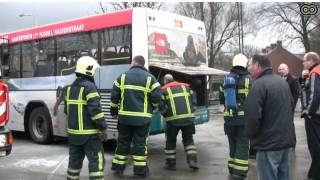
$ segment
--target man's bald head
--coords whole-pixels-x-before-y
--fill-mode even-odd
[[[172,75],[170,74],[166,74],[164,77],[164,84],[167,84],[174,81],[174,79]]]
[[[286,77],[289,73],[289,68],[287,64],[281,63],[283,64],[280,64],[278,68],[278,72],[282,77]]]

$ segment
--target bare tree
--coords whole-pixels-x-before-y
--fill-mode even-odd
[[[261,27],[268,27],[277,28],[278,32],[284,33],[286,38],[290,39],[292,42],[298,40],[303,44],[306,52],[310,51],[310,34],[315,30],[320,27],[320,25],[316,23],[316,19],[318,18],[319,14],[313,15],[304,15],[300,12],[300,8],[306,3],[294,2],[287,2],[281,3],[277,2],[275,3],[263,3],[258,9],[256,14],[259,14],[259,21],[264,25]]]
[[[144,7],[158,10],[162,7],[163,3],[157,2],[111,2],[105,3],[99,2],[99,11],[96,13],[104,13],[111,10],[118,10],[130,8],[137,7]]]

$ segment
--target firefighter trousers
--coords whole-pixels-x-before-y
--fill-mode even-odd
[[[230,174],[232,174],[237,175],[242,177],[246,177],[248,172],[249,164],[248,157],[249,159],[249,140],[244,134],[244,126],[242,125],[226,125],[225,123],[224,127],[225,133],[228,137],[229,147],[229,155],[228,166]]]
[[[308,178],[316,179],[320,179],[320,116],[315,115],[310,118],[305,118],[305,126],[307,138],[308,147],[311,157],[312,160],[310,168],[308,174]]]
[[[89,162],[88,169],[89,167],[89,176],[90,180],[103,180],[104,178],[104,166],[105,162],[104,155],[103,145],[98,135],[92,135],[88,140],[87,142],[81,145],[76,145],[76,143],[73,143],[69,141],[69,161],[67,173],[67,179],[70,180],[78,180],[80,175],[84,158],[86,156]]]
[[[167,122],[166,131],[165,129],[166,140],[165,155],[166,159],[166,163],[170,166],[175,166],[176,164],[176,150],[177,136],[180,130],[181,130],[182,134],[182,140],[186,154],[187,160],[187,162],[193,161],[197,162],[197,153],[195,145],[194,146],[193,134],[195,134],[195,124],[183,126],[175,126],[168,123]]]
[[[139,126],[126,125],[118,123],[118,133],[119,131],[117,146],[114,158],[112,162],[112,170],[119,171],[124,171],[128,157],[131,149],[133,161],[134,169],[134,174],[144,176],[148,175],[147,154],[148,154],[147,149],[147,144],[149,133],[149,125]],[[133,144],[132,151],[131,148],[131,142]]]

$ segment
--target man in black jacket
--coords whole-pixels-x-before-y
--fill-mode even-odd
[[[289,73],[289,69],[288,65],[283,63],[279,65],[278,70],[279,75],[284,78],[287,82],[290,88],[290,91],[294,101],[293,110],[295,109],[297,101],[298,101],[300,90],[298,79],[294,76]]]
[[[305,85],[306,105],[303,110],[302,116],[305,118],[305,126],[307,137],[308,146],[309,150],[312,160],[311,166],[308,173],[308,178],[315,179],[320,179],[320,67],[319,63],[320,59],[318,54],[314,52],[309,52],[305,54],[303,64],[305,68],[309,70],[309,74],[306,81]]]
[[[286,80],[290,88],[290,90],[294,103],[292,108],[293,118],[294,120],[294,113],[295,109],[299,96],[300,92],[300,88],[298,79],[294,76],[289,73],[289,69],[288,65],[283,63],[279,65],[278,70],[279,75]],[[296,145],[296,134],[295,136],[295,140],[294,149]]]
[[[246,135],[252,140],[254,149],[257,149],[257,167],[260,180],[276,180],[280,179],[285,180],[289,180],[289,168],[288,157],[290,149],[294,144],[294,131],[292,119],[292,106],[293,102],[292,97],[288,91],[290,91],[288,84],[280,77],[272,73],[270,62],[266,56],[262,55],[254,55],[250,61],[248,69],[252,75],[253,78],[255,79],[245,103],[245,118],[247,123],[246,128]]]

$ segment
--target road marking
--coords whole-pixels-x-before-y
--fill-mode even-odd
[[[52,179],[52,177],[56,172],[62,165],[64,162],[65,161],[67,160],[69,156],[67,156],[63,158],[64,159],[60,161],[60,162],[56,167],[50,174],[47,179],[49,180],[51,177]]]

